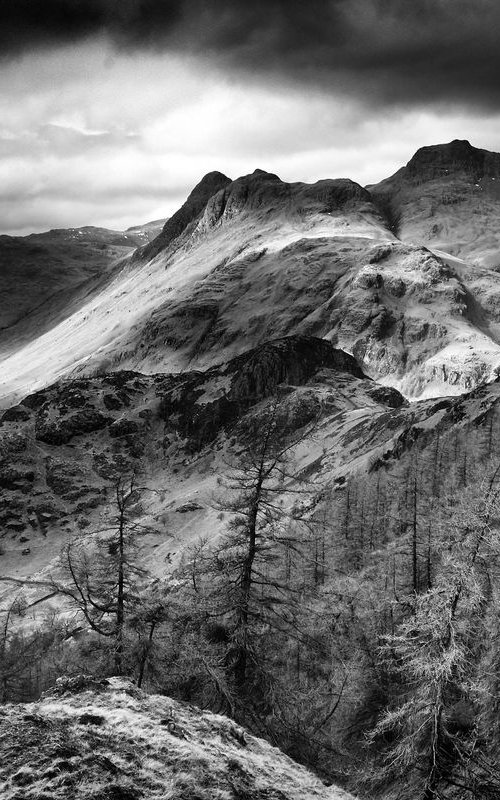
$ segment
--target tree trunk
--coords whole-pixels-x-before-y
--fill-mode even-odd
[[[257,535],[257,521],[263,481],[263,463],[262,463],[255,489],[249,516],[247,535],[247,552],[242,565],[240,586],[241,590],[240,605],[237,618],[236,630],[237,644],[236,657],[234,667],[234,673],[236,685],[241,688],[245,685],[247,678],[248,652],[248,635],[249,613],[252,585],[252,577],[253,565],[256,553]]]
[[[154,633],[157,624],[156,620],[151,622],[147,643],[142,652],[141,657],[139,673],[137,683],[138,688],[141,688],[143,682],[146,663],[152,645]]]
[[[123,643],[124,611],[124,560],[125,556],[124,549],[124,533],[125,525],[123,497],[118,496],[119,508],[118,554],[118,575],[117,596],[116,619],[115,667],[116,673],[120,676],[123,672]]]

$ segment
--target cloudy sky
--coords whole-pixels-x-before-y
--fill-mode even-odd
[[[386,177],[407,161],[419,146],[465,137],[477,146],[500,152],[500,2],[490,0],[0,0],[0,232],[16,234],[89,224],[118,228],[170,215],[204,174],[214,168],[234,177],[260,168],[278,173],[285,180],[314,180],[326,177],[349,177],[364,184]]]

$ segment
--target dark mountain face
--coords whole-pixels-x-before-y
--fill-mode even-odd
[[[344,475],[354,448],[363,460],[377,447],[390,448],[395,429],[401,433],[416,419],[399,393],[367,380],[353,358],[323,340],[307,337],[293,337],[270,342],[208,371],[148,376],[135,372],[118,372],[100,377],[60,382],[24,399],[22,404],[6,411],[1,418],[0,472],[2,548],[2,566],[10,575],[16,570],[42,580],[66,537],[97,528],[114,483],[121,474],[139,473],[151,488],[169,487],[168,509],[152,494],[143,511],[144,531],[170,529],[157,554],[181,551],[191,537],[186,531],[184,518],[176,512],[177,507],[196,502],[198,523],[211,526],[211,498],[216,486],[215,477],[226,469],[223,465],[257,436],[265,416],[277,409],[283,445],[297,437],[307,442],[300,467],[320,476],[322,469]],[[318,461],[316,440],[333,434],[340,443],[333,463]],[[394,413],[393,430],[376,421]],[[156,547],[160,541],[153,536],[150,544]],[[353,432],[359,426],[359,442]],[[312,484],[308,496],[317,491]],[[424,407],[422,418],[430,413]],[[28,548],[30,557],[21,555]]]
[[[290,184],[282,182],[278,176],[257,169],[253,174],[237,179],[226,186],[224,190],[215,194],[207,204],[202,220],[202,225],[209,228],[221,223],[230,221],[240,214],[257,214],[264,211],[269,214],[288,214],[292,217],[302,213],[329,213],[354,206],[363,201],[369,204],[371,200],[369,193],[359,185],[349,180],[328,180],[320,181],[315,184]]]
[[[455,140],[448,144],[425,147],[418,150],[403,170],[398,173],[402,180],[421,182],[456,176],[462,173],[469,176],[476,181],[486,178],[500,177],[500,154],[493,153],[473,147],[468,141]]]

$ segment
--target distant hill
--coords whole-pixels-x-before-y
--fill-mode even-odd
[[[128,231],[123,232],[88,226],[80,228],[58,229],[22,237],[0,236],[0,355],[9,352],[54,326],[83,302],[93,287],[98,285],[110,275],[116,262],[138,247],[143,245],[160,233],[164,220],[133,227]]]

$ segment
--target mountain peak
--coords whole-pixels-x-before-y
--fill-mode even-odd
[[[258,168],[250,175],[245,178],[264,178],[262,179],[277,181],[282,182],[278,175],[269,172]]]
[[[482,149],[475,148],[468,140],[456,139],[448,143],[428,146],[420,148],[409,161],[405,170],[406,176],[413,180],[422,181],[433,180],[446,177],[450,175],[463,173],[477,180],[487,175],[500,173],[500,156]]]
[[[219,171],[213,171],[206,174],[195,187],[179,210],[171,217],[167,221],[158,237],[150,244],[138,251],[140,257],[152,258],[169,245],[184,232],[190,223],[194,222],[203,210],[210,198],[231,183],[231,179]]]
[[[203,177],[191,192],[190,197],[203,189],[210,188],[214,186],[226,185],[232,181],[224,174],[218,171],[211,171],[203,176]]]
[[[370,202],[371,198],[368,192],[355,182],[344,179],[333,180],[329,179],[310,184],[301,182],[291,183],[284,182],[275,174],[257,168],[253,173],[240,177],[224,187],[223,191],[213,195],[207,205],[201,225],[207,230],[224,221],[226,222],[241,214],[263,214],[289,215],[297,214],[310,216],[340,212],[361,202]]]

